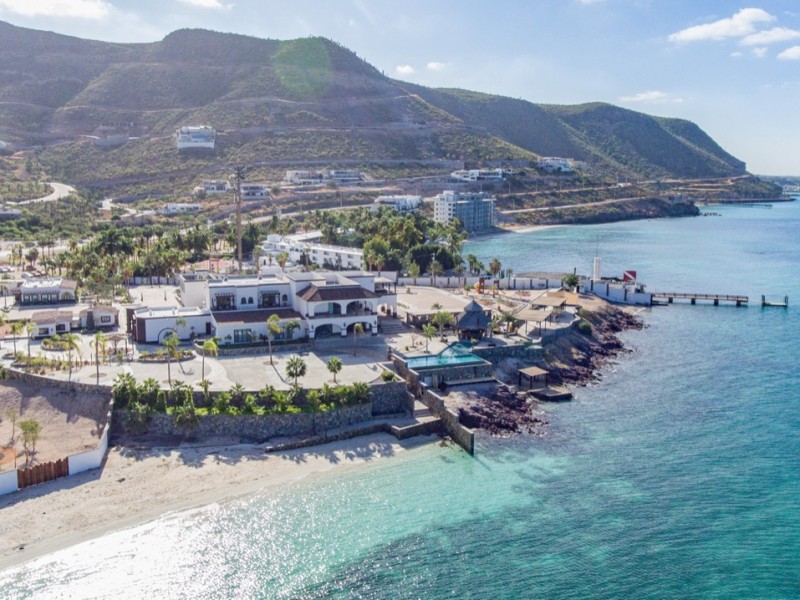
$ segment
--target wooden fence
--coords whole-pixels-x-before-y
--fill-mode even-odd
[[[27,468],[17,470],[18,484],[19,489],[53,480],[62,477],[69,475],[69,467],[67,457],[59,460],[40,464]]]

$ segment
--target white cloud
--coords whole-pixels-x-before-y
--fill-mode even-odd
[[[0,0],[0,8],[27,17],[68,17],[97,20],[106,18],[110,14],[111,6],[106,0]]]
[[[434,62],[430,62],[426,65],[428,70],[436,71],[440,71],[444,70],[447,66],[447,64],[446,63],[438,62],[432,61]]]
[[[597,4],[606,1],[604,0],[578,0],[580,4],[587,5]]]
[[[673,97],[662,91],[653,90],[638,93],[630,96],[624,96],[619,98],[619,101],[623,103],[680,103],[684,102],[681,98]]]
[[[695,26],[684,29],[672,34],[668,37],[669,41],[678,43],[708,40],[722,40],[728,38],[748,36],[755,33],[755,24],[760,23],[774,21],[775,17],[762,9],[754,8],[743,8],[731,17],[718,20],[714,22]]]
[[[758,48],[753,48],[752,52],[754,56],[758,58],[762,58],[766,56],[768,49],[769,48],[763,47],[756,47]]]
[[[398,65],[394,70],[400,75],[406,76],[415,73],[415,69],[409,65]]]
[[[234,5],[228,4],[224,4],[219,0],[177,0],[181,3],[202,8],[212,9],[219,10],[226,10],[230,9]]]
[[[783,60],[800,60],[800,45],[799,45],[788,48],[777,55],[777,58]]]
[[[731,57],[736,58],[743,56],[743,53],[740,51],[735,51],[731,53]]]
[[[756,46],[765,45],[792,40],[800,38],[800,31],[795,30],[783,27],[776,27],[771,29],[762,31],[748,35],[741,40],[741,45]]]

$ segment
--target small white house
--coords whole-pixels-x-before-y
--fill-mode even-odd
[[[200,212],[201,208],[200,204],[188,203],[168,203],[164,208],[158,211],[161,214],[167,216],[172,216],[182,214],[195,214]]]
[[[215,145],[216,130],[212,127],[205,125],[199,126],[186,126],[182,127],[175,132],[176,145],[178,150],[201,148],[210,149],[214,149]]]
[[[422,201],[421,196],[409,195],[391,195],[389,196],[380,196],[375,199],[372,208],[373,210],[377,210],[380,206],[385,206],[393,208],[399,212],[410,212],[418,209]]]
[[[36,325],[36,329],[32,335],[33,338],[39,338],[48,337],[57,334],[63,334],[71,331],[72,326],[73,314],[71,311],[50,310],[33,312],[31,319]]]

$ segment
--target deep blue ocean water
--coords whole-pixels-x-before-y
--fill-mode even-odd
[[[300,483],[282,491],[170,515],[141,527],[118,532],[0,573],[0,598],[593,598],[800,598],[800,310],[800,203],[758,207],[712,207],[720,216],[548,229],[530,233],[501,235],[468,243],[465,249],[487,263],[495,256],[516,272],[546,270],[589,272],[595,251],[600,255],[605,276],[634,268],[650,290],[747,294],[753,302],[749,307],[671,305],[642,313],[648,328],[622,335],[632,352],[620,358],[597,385],[577,389],[574,402],[545,407],[551,424],[546,438],[479,438],[475,459],[450,445],[430,444],[362,467]],[[759,307],[760,294],[790,297],[790,309]]]

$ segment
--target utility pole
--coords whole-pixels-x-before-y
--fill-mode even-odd
[[[241,184],[244,179],[245,168],[241,166],[235,166],[232,177],[235,183],[234,194],[236,209],[236,227],[237,247],[238,269],[238,274],[242,273],[243,254],[242,247],[241,207]]]

